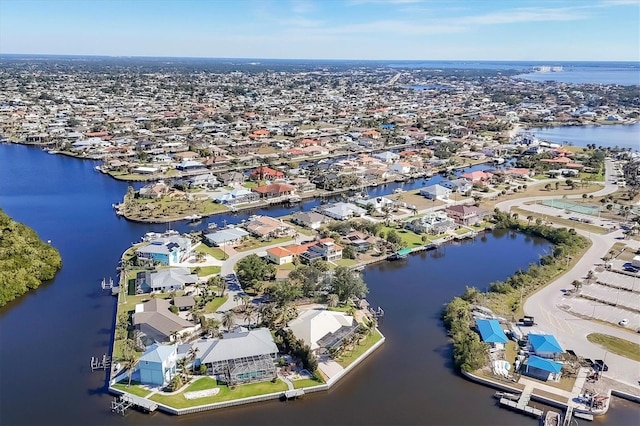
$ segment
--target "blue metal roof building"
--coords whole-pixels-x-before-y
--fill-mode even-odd
[[[539,356],[548,357],[552,357],[556,354],[564,352],[562,348],[553,335],[529,334],[528,336],[529,344],[534,352]]]
[[[527,361],[527,366],[535,368],[551,373],[560,373],[562,368],[562,364],[558,362],[543,358],[534,355],[530,355]]]
[[[477,327],[483,341],[489,343],[506,343],[508,340],[501,327],[497,320],[481,319],[477,319],[476,322]]]
[[[547,380],[558,381],[561,376],[562,364],[558,362],[532,355],[527,358],[525,374],[540,380],[549,381]]]

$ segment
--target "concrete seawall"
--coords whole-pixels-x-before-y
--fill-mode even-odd
[[[158,410],[178,416],[231,407],[254,403],[282,399],[284,392],[276,392],[268,394],[221,402],[180,409],[173,408],[155,401],[158,406]],[[342,379],[345,375],[351,371],[365,359],[371,355],[376,350],[385,342],[385,337],[377,330],[381,334],[381,339],[365,352],[346,368],[330,379],[324,384],[303,388],[305,393],[311,393],[328,390]],[[124,391],[111,387],[107,389],[113,394],[120,395],[127,394]]]

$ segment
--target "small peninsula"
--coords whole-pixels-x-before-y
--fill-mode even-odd
[[[53,278],[62,265],[62,261],[58,250],[41,240],[34,230],[12,219],[0,209],[0,308],[16,298],[40,286],[42,282]]]

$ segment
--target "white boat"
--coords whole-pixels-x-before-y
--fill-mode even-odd
[[[494,398],[498,399],[505,398],[511,400],[517,401],[520,397],[520,395],[512,393],[499,391],[494,393]]]
[[[218,225],[214,222],[211,222],[207,224],[207,229],[209,230],[213,230],[217,229]]]
[[[146,241],[150,241],[161,237],[162,235],[162,234],[154,232],[148,232],[144,234],[144,235],[141,239],[146,242]]]
[[[551,411],[547,411],[544,417],[543,422],[543,426],[561,426],[562,424],[562,417],[559,412]]]
[[[202,216],[197,214],[192,214],[194,215],[189,215],[184,217],[185,220],[188,220],[194,222],[198,221],[202,219]]]

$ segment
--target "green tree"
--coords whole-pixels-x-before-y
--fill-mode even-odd
[[[223,327],[230,331],[233,327],[235,323],[235,317],[233,311],[229,310],[224,312],[221,323]]]
[[[245,287],[253,288],[258,281],[268,280],[274,277],[275,267],[267,263],[257,255],[253,254],[240,260],[237,264],[237,274],[241,284]]]
[[[349,245],[348,245],[344,247],[342,252],[343,258],[350,259],[355,259],[357,254],[356,251],[353,246]]]
[[[346,302],[352,297],[362,298],[368,293],[368,289],[359,273],[353,271],[348,268],[339,266],[334,271],[330,284],[331,292],[337,295],[340,302]]]

